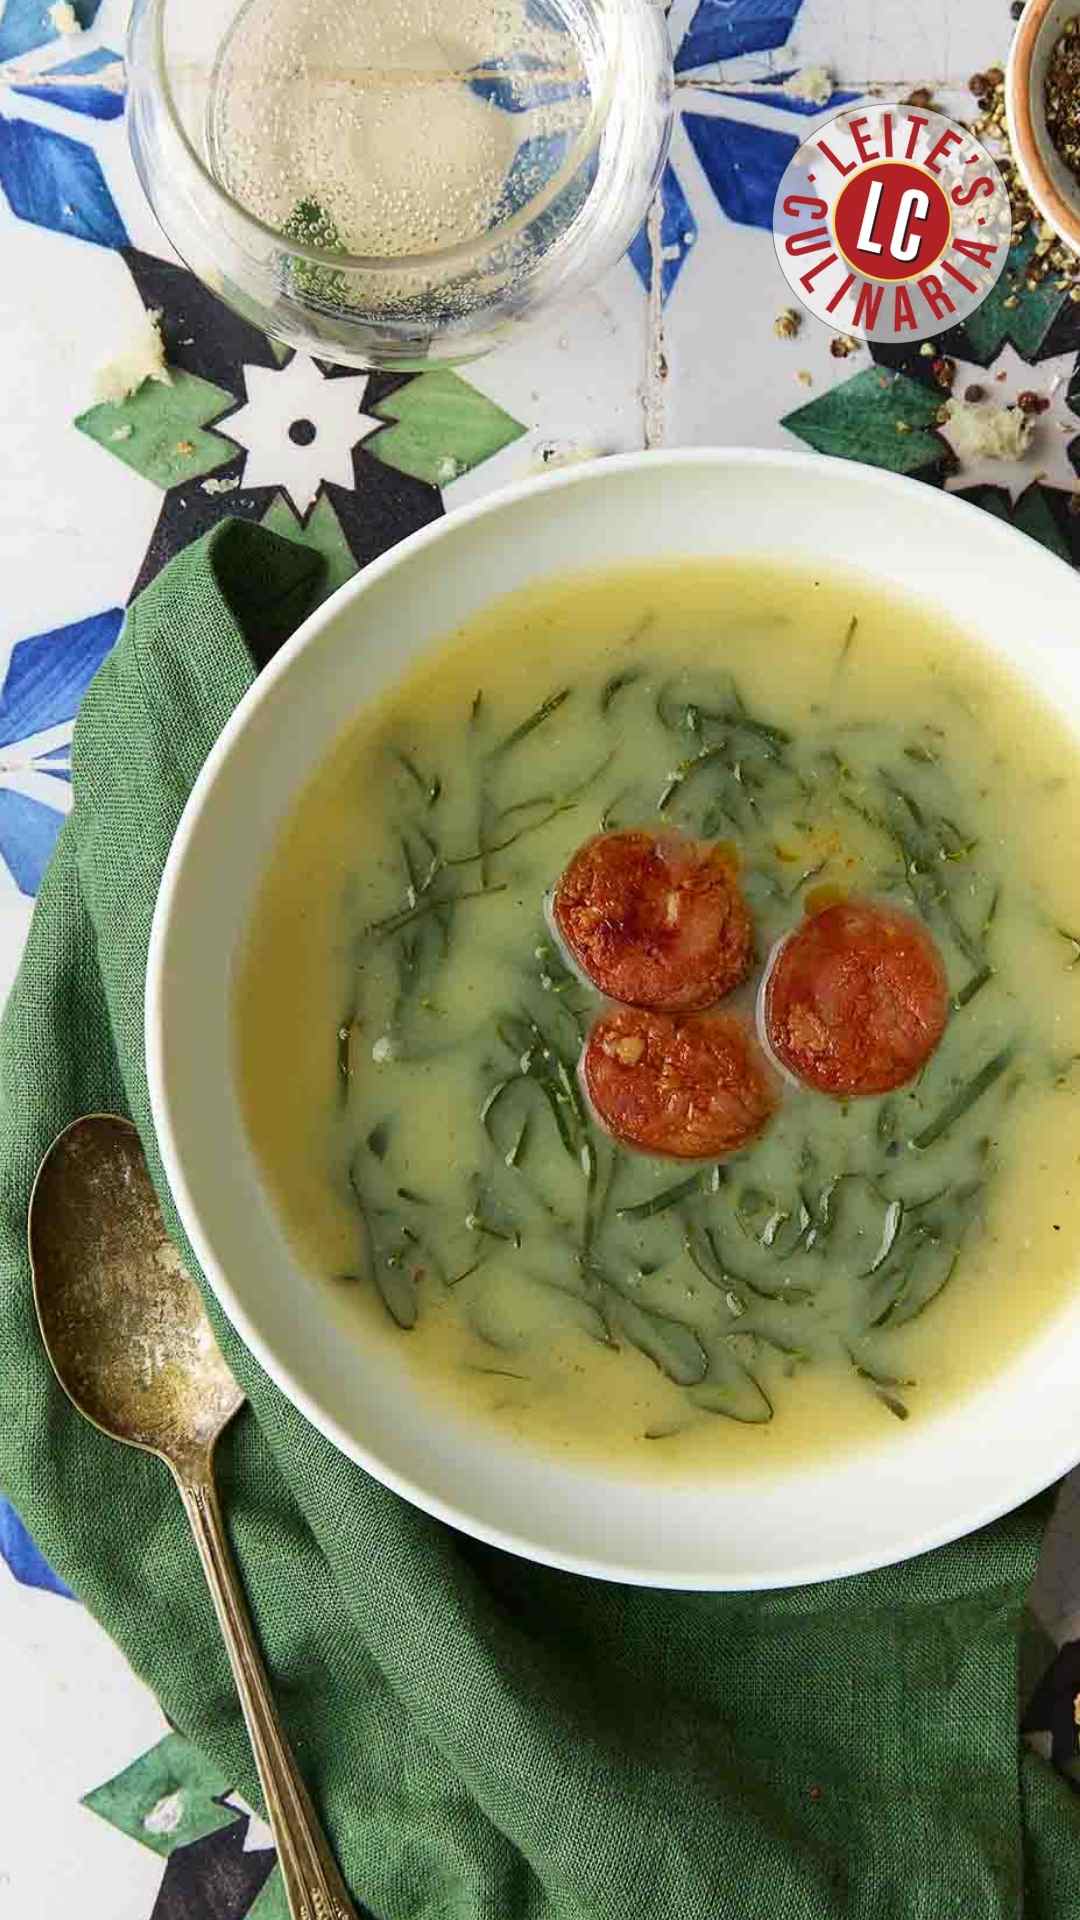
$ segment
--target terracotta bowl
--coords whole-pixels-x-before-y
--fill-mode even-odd
[[[1051,52],[1069,20],[1080,17],[1080,0],[1028,0],[1015,35],[1006,70],[1005,89],[1006,117],[1013,153],[1024,184],[1039,213],[1071,249],[1080,254],[1080,183],[1059,158],[1047,130],[1044,106],[1045,79]]]

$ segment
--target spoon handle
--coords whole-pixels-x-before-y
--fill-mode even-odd
[[[292,1920],[357,1920],[356,1913],[295,1762],[272,1698],[267,1673],[259,1652],[228,1543],[210,1464],[203,1475],[176,1477],[214,1604],[240,1699],[278,1853],[278,1859]]]

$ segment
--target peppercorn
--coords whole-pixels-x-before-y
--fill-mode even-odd
[[[1049,136],[1063,164],[1080,180],[1080,44],[1075,18],[1070,20],[1051,50],[1044,85],[1044,105]]]

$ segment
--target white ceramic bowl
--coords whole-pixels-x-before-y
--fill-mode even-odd
[[[564,1568],[644,1584],[731,1590],[806,1582],[891,1562],[963,1534],[1039,1491],[1080,1459],[1080,1295],[984,1390],[927,1424],[914,1423],[877,1455],[845,1457],[776,1479],[659,1489],[506,1446],[428,1403],[403,1369],[345,1336],[330,1289],[293,1258],[248,1144],[228,1064],[232,1055],[231,967],[280,823],[348,717],[417,655],[496,596],[545,577],[601,564],[687,556],[754,555],[866,570],[886,586],[913,590],[1013,662],[1080,726],[1080,582],[1063,563],[995,518],[920,484],[821,456],[725,450],[625,456],[530,482],[434,524],[370,566],[305,624],[250,690],[221,736],[193,790],[169,858],[153,926],[147,990],[147,1056],[154,1116],[167,1176],[196,1254],[232,1323],[269,1374],[318,1429],[387,1486],[459,1528],[502,1547]]]

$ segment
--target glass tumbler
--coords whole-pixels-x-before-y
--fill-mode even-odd
[[[139,177],[166,236],[194,273],[247,319],[291,347],[344,364],[402,370],[463,362],[484,353],[546,307],[591,283],[624,252],[646,213],[665,161],[672,119],[673,78],[665,14],[659,0],[135,0],[129,36],[129,134]]]

